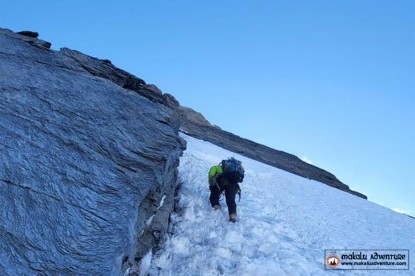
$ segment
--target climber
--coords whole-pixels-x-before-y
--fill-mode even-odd
[[[220,209],[219,199],[222,192],[225,192],[226,203],[228,207],[229,217],[229,221],[234,222],[236,221],[236,205],[235,198],[236,194],[241,195],[241,191],[240,187],[238,183],[242,183],[244,176],[244,170],[241,161],[237,160],[234,158],[228,158],[230,159],[224,160],[218,165],[212,167],[209,171],[209,185],[211,193],[210,194],[210,202],[213,208],[216,210]]]

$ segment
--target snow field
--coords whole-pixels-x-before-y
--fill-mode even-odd
[[[154,253],[149,274],[154,275],[325,275],[329,273],[342,275],[415,275],[413,268],[408,271],[324,271],[324,249],[408,249],[415,252],[415,220],[401,214],[317,182],[300,177],[230,152],[206,142],[183,135],[188,144],[180,163],[179,172],[182,183],[178,197],[178,212],[172,214],[172,222],[174,226],[174,235],[168,238],[163,249]],[[220,201],[223,209],[216,211],[210,206],[207,174],[210,167],[219,163],[221,160],[232,156],[242,161],[246,173],[244,181],[241,185],[242,197],[237,209],[238,217],[236,224],[228,222],[228,213],[225,200]]]

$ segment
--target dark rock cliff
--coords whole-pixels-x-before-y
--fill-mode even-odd
[[[136,271],[139,259],[156,245],[162,235],[167,231],[168,219],[173,207],[178,162],[185,145],[178,135],[178,124],[176,118],[177,102],[170,95],[164,95],[154,87],[112,65],[109,61],[96,59],[68,49],[52,51],[49,44],[27,33],[18,34],[0,28],[0,237],[0,275],[122,275],[128,268],[130,272]]]
[[[240,137],[229,132],[223,130],[216,126],[210,125],[204,117],[200,118],[200,114],[188,109],[181,109],[181,130],[185,133],[198,139],[202,139],[229,150],[238,153],[247,157],[306,178],[312,179],[357,196],[366,199],[366,196],[356,191],[350,190],[348,186],[340,181],[332,174],[324,170],[303,161],[294,155],[281,151],[276,150],[249,140]],[[197,117],[193,114],[199,114]]]

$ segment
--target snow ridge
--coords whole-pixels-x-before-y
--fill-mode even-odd
[[[303,178],[252,160],[210,144],[181,134],[188,144],[188,148],[181,159],[179,170],[182,184],[178,199],[178,212],[172,215],[174,235],[169,237],[163,249],[154,254],[150,270],[150,275],[323,275],[327,273],[324,269],[324,250],[333,248],[366,249],[404,249],[415,250],[415,242],[413,238],[415,231],[415,222],[406,216],[330,187],[321,183]],[[242,190],[242,198],[238,205],[238,221],[234,224],[228,222],[228,214],[225,200],[221,201],[222,209],[218,211],[213,210],[208,201],[209,192],[207,178],[207,173],[210,167],[231,156],[241,160],[246,171],[245,179],[241,186]],[[385,275],[385,271],[375,271],[353,271],[353,275]],[[410,275],[410,271],[391,271],[395,275]],[[337,271],[337,274],[350,274],[350,271]]]

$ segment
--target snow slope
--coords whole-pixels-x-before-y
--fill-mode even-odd
[[[324,270],[324,249],[408,249],[415,253],[415,220],[383,207],[315,181],[306,179],[238,155],[206,142],[181,134],[188,143],[179,168],[182,185],[178,197],[179,212],[172,215],[174,230],[173,236],[169,237],[163,249],[148,258],[150,275],[324,275],[330,273],[334,275],[415,275],[415,267],[412,263],[410,270],[390,271],[328,271]],[[234,224],[228,222],[228,216],[225,200],[221,202],[223,209],[215,212],[208,202],[209,193],[207,179],[207,173],[210,167],[231,156],[241,160],[246,172],[245,179],[241,186],[242,190],[242,198],[238,205],[238,221]]]

